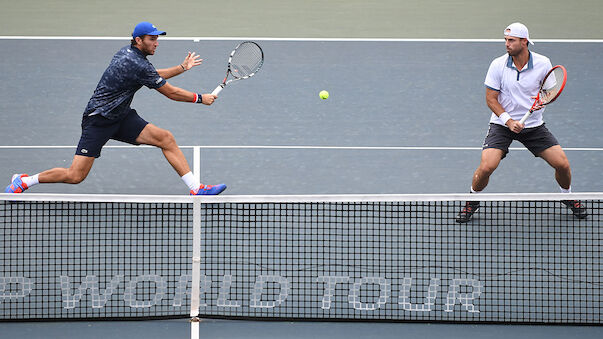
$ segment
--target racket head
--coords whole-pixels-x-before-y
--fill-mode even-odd
[[[257,43],[250,41],[244,41],[239,44],[232,52],[229,58],[229,62],[228,66],[229,72],[235,79],[244,79],[252,76],[262,67],[264,59],[263,51]]]
[[[539,92],[539,99],[541,105],[546,105],[556,100],[560,95],[564,89],[566,84],[567,78],[567,73],[565,67],[561,65],[557,65],[552,68],[547,74],[543,80]]]

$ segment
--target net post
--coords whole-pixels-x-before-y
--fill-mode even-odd
[[[192,273],[190,313],[191,319],[191,339],[199,339],[199,319],[198,319],[200,303],[200,277],[201,233],[201,203],[198,199],[194,199],[193,204],[193,236],[192,247],[193,245],[192,254]]]
[[[200,174],[201,170],[200,157],[200,146],[194,146],[193,149],[193,174],[195,177],[200,183],[200,179],[201,175]]]
[[[200,319],[197,317],[192,317],[190,323],[191,321],[191,339],[199,339],[199,333]]]

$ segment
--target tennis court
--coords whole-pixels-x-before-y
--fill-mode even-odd
[[[473,171],[479,162],[480,147],[486,132],[489,114],[484,102],[483,77],[490,59],[505,52],[501,42],[260,41],[267,57],[265,65],[257,76],[226,89],[217,103],[209,108],[172,102],[148,89],[139,91],[132,105],[150,122],[172,131],[180,145],[211,147],[201,149],[201,178],[208,183],[226,182],[229,186],[227,194],[428,193],[467,193]],[[75,149],[52,148],[48,146],[74,146],[79,139],[81,112],[109,59],[127,41],[67,40],[2,40],[3,73],[8,81],[3,90],[3,110],[29,122],[30,133],[23,133],[11,123],[3,124],[0,131],[4,137],[1,166],[8,179],[14,173],[25,171],[36,173],[50,167],[69,165]],[[573,189],[578,192],[603,190],[603,179],[600,175],[602,135],[597,122],[603,99],[596,95],[600,65],[590,55],[602,53],[602,43],[541,42],[534,49],[567,66],[569,83],[563,98],[547,109],[546,124],[567,151],[574,175]],[[182,194],[186,189],[158,150],[151,148],[109,149],[103,151],[87,180],[78,186],[50,185],[36,187],[36,193]],[[196,43],[192,41],[161,41],[158,54],[151,59],[157,67],[165,67],[181,61],[185,52],[193,49],[204,56],[204,65],[172,81],[176,86],[212,90],[222,77],[225,60],[235,41],[204,41]],[[504,160],[491,181],[488,192],[556,192],[557,188],[548,165],[523,150],[513,152]],[[459,71],[469,80],[446,86],[449,76]],[[328,88],[332,96],[327,100],[318,99],[318,90]],[[29,101],[30,93],[38,93],[45,99]],[[81,48],[91,55],[83,60],[77,54]],[[352,57],[344,64],[340,57],[341,53]],[[22,73],[31,64],[36,65],[32,72]],[[193,154],[188,147],[185,151],[191,163]],[[148,169],[144,176],[138,175],[138,168]],[[43,146],[25,150],[17,146]],[[45,54],[35,53],[40,48],[47,50]],[[525,176],[526,171],[533,171],[536,175]],[[113,181],[122,176],[128,180]]]
[[[176,21],[168,14],[147,13],[150,20],[169,33],[150,60],[158,69],[180,63],[187,51],[197,51],[204,60],[203,65],[169,82],[177,86],[209,93],[222,80],[227,55],[241,39],[173,39],[179,36],[250,36],[262,46],[267,60],[255,78],[227,87],[212,107],[174,103],[146,88],[138,92],[132,105],[146,120],[172,131],[192,165],[195,149],[200,150],[200,172],[203,183],[227,183],[226,195],[385,194],[466,193],[478,160],[490,113],[485,105],[483,80],[490,60],[506,52],[499,34],[506,24],[516,20],[508,10],[490,24],[480,16],[453,35],[446,26],[451,20],[429,26],[421,18],[429,4],[409,4],[405,11],[399,3],[385,1],[373,11],[356,1],[327,3],[327,12],[353,14],[340,25],[328,22],[329,15],[315,11],[310,3],[292,5],[307,24],[305,33],[295,15],[289,14],[292,27],[275,36],[262,28],[268,18],[230,27],[229,35],[216,30],[212,17],[192,28],[182,23],[195,21],[188,12]],[[129,3],[106,32],[98,33],[85,26],[82,35],[125,38],[73,39],[32,38],[45,35],[73,36],[73,27],[84,24],[80,11],[97,11],[91,22],[107,20],[103,10],[90,5],[67,10],[68,0],[46,8],[51,13],[63,12],[64,20],[50,24],[51,34],[9,20],[0,42],[1,65],[0,106],[3,122],[0,126],[0,172],[7,182],[13,173],[25,171],[31,174],[51,167],[69,165],[79,136],[81,113],[113,53],[128,43],[127,34],[133,25],[124,14],[134,10]],[[546,110],[545,121],[566,151],[572,166],[574,192],[603,192],[603,138],[600,120],[603,100],[599,94],[601,63],[595,56],[603,53],[601,37],[588,28],[603,6],[593,1],[576,10],[569,29],[550,30],[542,14],[519,16],[530,28],[536,43],[532,50],[550,57],[553,64],[562,64],[568,69],[568,85],[562,97]],[[402,336],[455,337],[600,337],[601,326],[549,326],[416,323],[252,321],[207,319],[201,323],[202,337],[220,338],[395,337]],[[34,193],[181,195],[188,191],[157,149],[125,147],[110,142],[85,182],[79,185],[40,185],[30,191]],[[189,337],[190,325],[186,319],[134,322],[98,322],[0,323],[0,337],[86,337],[129,336],[133,338]],[[551,168],[515,143],[514,148],[495,173],[488,187],[488,193],[558,193]],[[264,16],[288,14],[289,10],[267,0]],[[460,9],[436,8],[439,17],[450,15],[466,22]],[[23,17],[26,6],[2,4],[17,17]],[[395,22],[387,12],[404,10],[406,23]],[[477,14],[486,13],[487,4],[472,4]],[[324,88],[330,92],[329,100],[320,100],[317,93]],[[44,21],[42,10],[31,10],[33,17]],[[350,24],[364,19],[367,28]],[[228,12],[226,5],[217,5],[216,10]],[[460,1],[461,8],[472,1]]]

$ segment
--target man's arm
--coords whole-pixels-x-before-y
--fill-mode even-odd
[[[173,101],[187,102],[202,103],[206,105],[211,105],[216,100],[217,96],[210,94],[199,94],[185,90],[181,88],[172,85],[167,82],[156,90]]]
[[[173,77],[181,74],[185,72],[186,71],[183,65],[180,65],[169,68],[161,69],[157,69],[157,73],[163,78],[165,79],[169,79]]]
[[[506,119],[505,123],[508,128],[515,133],[519,133],[524,127],[524,125],[515,120],[511,119],[505,111],[505,110],[502,106],[498,101],[499,91],[494,90],[486,87],[486,102],[491,111],[500,118],[504,121]]]
[[[203,59],[200,59],[200,56],[195,54],[195,52],[189,52],[182,63],[180,65],[169,68],[163,69],[157,69],[158,74],[165,79],[168,79],[181,74],[195,66],[201,65]]]

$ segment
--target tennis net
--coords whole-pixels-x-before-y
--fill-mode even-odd
[[[533,323],[601,324],[601,221],[603,193],[576,193],[569,195],[557,194],[249,196],[190,197],[186,196],[54,195],[38,194],[0,195],[0,320],[157,318],[187,316],[268,319]],[[454,219],[466,201],[479,199],[482,205],[470,223],[459,224]],[[561,202],[569,197],[581,200],[588,210],[588,218],[579,219]]]

